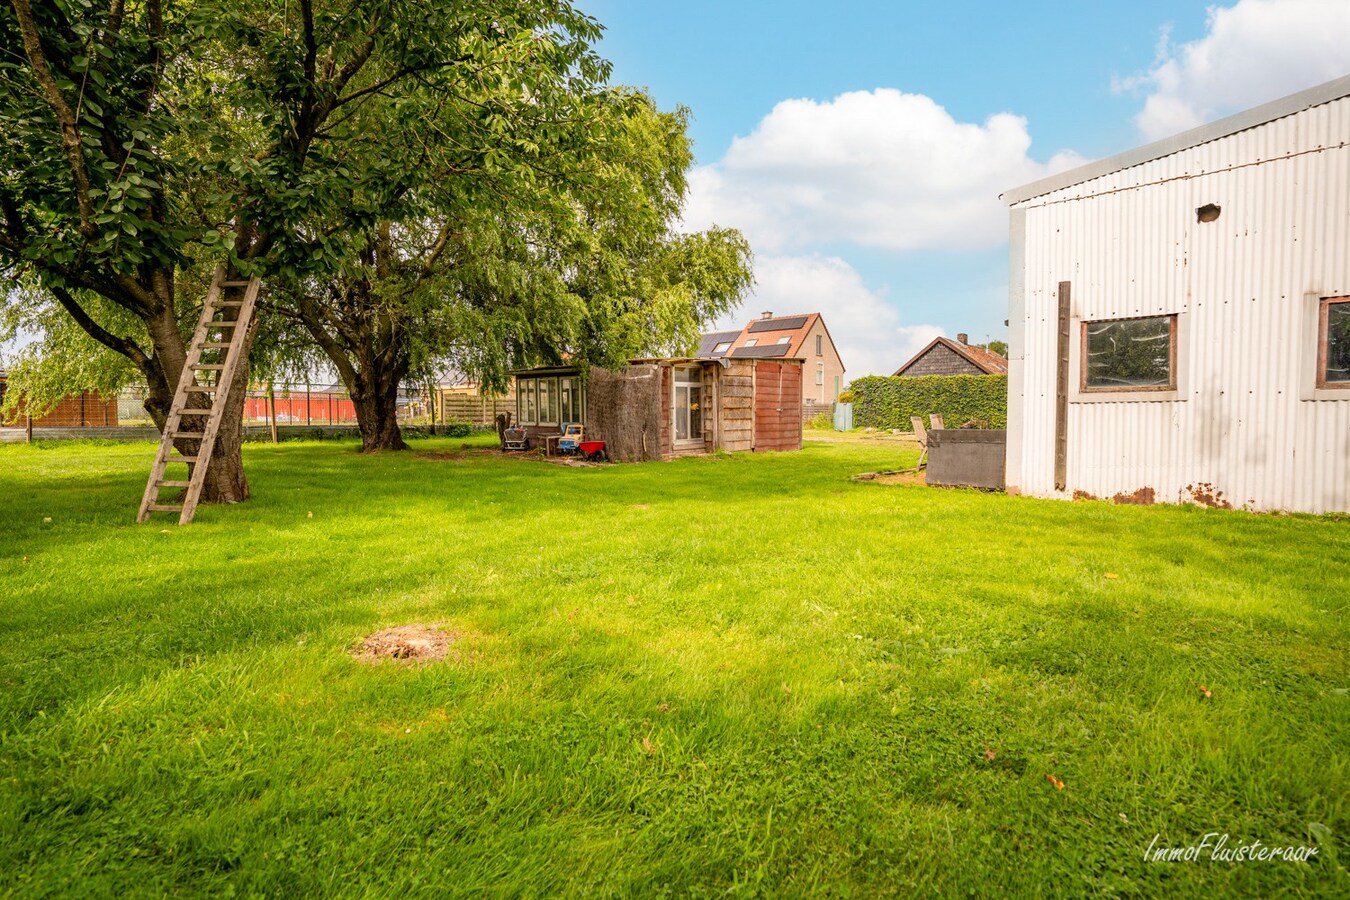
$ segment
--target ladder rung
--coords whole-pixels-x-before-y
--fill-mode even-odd
[[[160,480],[156,482],[158,487],[181,488],[186,488],[190,486],[190,482],[185,480]]]
[[[232,342],[205,342],[200,346],[204,349],[213,348],[229,348],[233,346]]]
[[[179,416],[201,416],[208,415],[213,411],[210,409],[192,409],[186,408],[179,411]]]
[[[195,370],[222,370],[225,368],[224,364],[199,364],[190,365],[188,368]]]
[[[194,384],[186,387],[186,391],[191,392],[215,392],[219,389],[217,385],[208,385]]]
[[[166,461],[166,463],[186,462],[197,462],[198,456],[196,455],[182,455],[178,456],[170,456]]]
[[[148,505],[148,510],[154,512],[182,512],[182,504],[152,504]]]
[[[240,307],[244,305],[244,301],[236,301],[218,300],[212,305],[216,307]]]
[[[251,285],[251,280],[234,280],[232,281],[225,281],[221,282],[221,287],[242,287]]]
[[[208,328],[230,327],[234,327],[238,324],[237,320],[231,321],[219,320],[221,321],[212,320],[208,322]]]
[[[205,437],[204,432],[197,432],[179,431],[174,434],[175,439],[200,439]]]

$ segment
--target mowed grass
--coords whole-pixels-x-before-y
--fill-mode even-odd
[[[461,449],[463,440],[431,440],[409,453],[363,457],[341,442],[247,447],[252,502],[201,509],[193,526],[131,524],[153,453],[151,445],[0,447],[0,894],[547,895],[1347,895],[1350,821],[1350,521],[1169,507],[1134,508],[850,482],[850,474],[914,462],[895,446],[810,442],[804,452],[577,469]],[[447,661],[421,666],[359,663],[348,650],[374,629],[417,622],[441,624],[458,636]],[[1319,847],[1309,862],[1145,862],[1148,847],[1193,845],[1213,831],[1237,843]]]

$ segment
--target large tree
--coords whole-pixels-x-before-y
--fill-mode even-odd
[[[161,428],[186,357],[185,336],[199,300],[179,294],[178,284],[220,262],[271,281],[303,278],[340,264],[377,222],[397,222],[417,213],[407,202],[429,173],[451,167],[499,166],[534,153],[536,110],[551,107],[607,77],[606,66],[589,50],[599,26],[560,0],[178,0],[109,0],[100,7],[84,0],[12,1],[0,10],[0,267],[30,280],[85,334],[134,365],[148,386],[147,409]],[[238,448],[246,365],[239,372],[203,494],[207,500],[241,500],[249,495]],[[472,115],[452,136],[439,129],[440,105],[470,94]]]
[[[692,160],[684,112],[660,113],[645,94],[607,90],[591,96],[591,111],[560,125],[540,151],[547,165],[448,174],[420,193],[425,216],[417,222],[373,226],[346,265],[324,275],[299,280],[271,296],[273,308],[306,329],[334,366],[354,400],[365,450],[404,448],[396,416],[397,388],[410,375],[449,366],[487,387],[504,388],[510,366],[539,362],[617,365],[634,355],[688,350],[705,323],[738,303],[751,281],[749,247],[737,231],[716,228],[695,235],[674,230],[686,193],[685,173]]]

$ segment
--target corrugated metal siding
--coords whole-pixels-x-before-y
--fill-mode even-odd
[[[1350,295],[1350,98],[1345,98],[1184,151],[1017,204],[1025,213],[1024,309],[1021,347],[1015,347],[1010,392],[1020,393],[1021,420],[1009,438],[1020,442],[1020,455],[1010,452],[1009,484],[1033,495],[1056,496],[1053,483],[1057,284],[1071,281],[1074,323],[1071,383],[1077,384],[1077,320],[1184,313],[1178,349],[1178,399],[1160,402],[1072,402],[1069,408],[1068,490],[1106,498],[1151,487],[1161,503],[1221,493],[1223,500],[1241,508],[1319,512],[1350,509],[1350,400],[1308,399],[1313,345],[1308,333],[1305,295]],[[1223,208],[1216,223],[1197,224],[1195,209],[1211,202]]]

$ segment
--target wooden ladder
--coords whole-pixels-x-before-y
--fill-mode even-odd
[[[191,523],[198,505],[233,380],[244,353],[235,351],[244,347],[261,285],[260,278],[230,279],[224,266],[217,268],[191,342],[139,510],[137,522],[147,522],[152,512],[178,512],[180,525]],[[167,467],[173,464],[187,464],[187,478],[165,478]],[[160,491],[166,489],[182,489],[180,497],[161,500]],[[207,373],[214,373],[215,381],[206,380]]]

